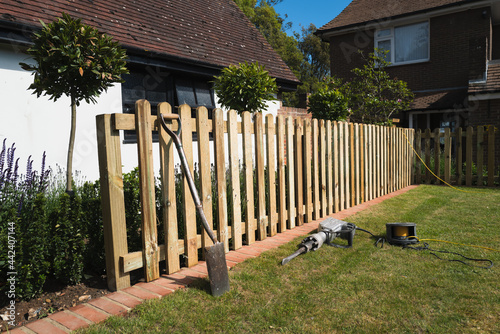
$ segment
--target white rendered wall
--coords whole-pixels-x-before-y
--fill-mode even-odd
[[[29,63],[30,59],[10,45],[0,43],[0,145],[6,137],[8,146],[15,142],[16,155],[19,159],[20,173],[24,174],[27,159],[30,155],[34,161],[33,168],[39,171],[43,153],[46,152],[46,165],[56,171],[61,168],[65,171],[70,128],[70,100],[66,97],[61,98],[57,102],[49,101],[48,97],[42,96],[38,98],[27,90],[33,80],[31,73],[21,69],[19,62]],[[117,84],[110,88],[97,99],[97,104],[88,104],[83,101],[77,109],[77,125],[73,165],[73,170],[78,172],[77,181],[93,181],[99,178],[95,117],[100,114],[109,113],[122,113],[121,85]],[[122,144],[122,158],[123,172],[127,172],[137,166],[138,162],[136,144]],[[271,113],[276,117],[279,107],[279,101],[270,101],[264,115]],[[153,144],[155,175],[159,174],[158,149],[158,144]],[[194,163],[198,161],[197,156],[198,152],[197,143],[193,143]],[[240,158],[242,157],[241,140],[241,134],[239,138]],[[211,147],[211,160],[213,163],[213,147]],[[228,161],[228,155],[226,150],[226,164]],[[226,112],[223,119],[227,119]],[[227,134],[225,138],[227,148]]]

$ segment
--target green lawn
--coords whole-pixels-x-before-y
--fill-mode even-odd
[[[367,234],[358,231],[354,239],[354,248],[345,249],[323,246],[320,250],[303,255],[284,266],[280,266],[281,259],[294,251],[302,238],[238,265],[230,271],[231,291],[218,299],[212,297],[207,291],[208,278],[190,288],[180,290],[160,300],[149,301],[137,307],[127,317],[113,317],[102,323],[81,331],[79,333],[201,333],[212,332],[235,333],[463,333],[500,333],[500,252],[439,242],[429,241],[431,248],[459,252],[468,257],[492,259],[495,264],[491,269],[474,268],[457,262],[442,261],[425,251],[417,251],[394,246],[374,247],[374,239]],[[500,249],[500,190],[460,188],[481,193],[466,193],[439,186],[422,186],[392,199],[345,219],[378,235],[385,235],[385,224],[389,222],[416,222],[418,238],[438,239]],[[458,256],[441,255],[451,259]]]

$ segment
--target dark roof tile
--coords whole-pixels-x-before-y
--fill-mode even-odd
[[[293,83],[299,83],[294,74],[232,0],[198,0],[194,1],[174,0],[137,1],[133,0],[24,0],[20,1],[3,0],[0,9],[0,21],[16,23],[29,26],[40,26],[39,19],[48,23],[65,12],[74,17],[79,17],[87,24],[91,25],[112,36],[126,47],[132,47],[161,54],[167,57],[181,58],[193,62],[221,67],[246,61],[251,62],[257,61],[266,68],[273,77]]]
[[[500,61],[493,61],[495,62],[490,62],[488,66],[487,79],[485,82],[477,83],[471,83],[469,86],[469,93],[473,94],[477,94],[494,93],[500,92]]]
[[[477,0],[388,0],[353,0],[339,15],[317,30],[321,33],[329,30],[333,30],[349,26],[362,24],[374,21],[406,15],[446,6],[455,5],[462,3],[469,3]]]

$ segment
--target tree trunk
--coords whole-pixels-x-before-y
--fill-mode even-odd
[[[74,193],[72,189],[72,165],[74,146],[76,130],[76,103],[74,99],[75,98],[71,98],[71,126],[69,144],[67,159],[67,181],[66,192],[71,195]]]

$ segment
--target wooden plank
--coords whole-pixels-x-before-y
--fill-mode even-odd
[[[295,172],[295,199],[297,215],[295,216],[297,217],[295,221],[289,218],[290,228],[295,227],[295,224],[299,226],[303,225],[304,221],[304,196],[303,192],[304,182],[303,149],[303,126],[304,122],[300,118],[296,120],[295,129],[295,135],[294,139],[295,143],[295,164],[294,168]],[[289,195],[292,197],[292,194]],[[289,165],[293,165],[292,163]],[[289,215],[290,218],[290,212]]]
[[[318,144],[319,131],[318,126],[318,119],[312,119],[312,163],[313,191],[313,216],[314,220],[321,218],[320,211],[320,192],[319,173],[320,175],[319,166],[319,154],[320,154]]]
[[[232,229],[231,228],[232,248],[236,250],[242,247],[241,201],[240,192],[239,154],[239,146],[237,126],[237,112],[231,109],[228,113],[228,136],[229,154],[230,186],[232,190],[232,219],[231,223]]]
[[[138,100],[135,106],[138,155],[139,175],[139,184],[141,211],[141,222],[142,242],[144,258],[145,279],[148,282],[159,278],[159,260],[157,236],[156,219],[155,183],[152,152],[151,114],[151,108],[149,102],[145,100]]]
[[[285,209],[288,208],[288,227],[291,229],[295,227],[296,214],[295,189],[295,160],[294,162],[295,152],[296,148],[294,148],[294,119],[290,116],[286,118],[286,134],[286,162],[288,169],[288,173],[285,181],[288,185],[288,199],[286,204]],[[282,190],[286,190],[284,187]],[[283,227],[286,229],[286,226]]]
[[[361,201],[360,184],[361,184],[360,179],[360,144],[359,140],[360,134],[360,129],[359,124],[356,123],[354,126],[354,140],[355,160],[355,205],[359,205]]]
[[[491,125],[487,127],[488,145],[488,179],[488,186],[492,187],[494,186],[495,172],[495,126]]]
[[[367,132],[368,130],[367,139],[368,137],[367,145],[368,167],[367,169],[368,173],[368,200],[370,200],[374,199],[373,188],[373,175],[374,171],[373,166],[373,125],[367,125]]]
[[[477,126],[477,149],[476,147],[477,154],[476,167],[477,165],[476,171],[477,169],[477,185],[482,187],[483,183],[483,177],[484,155],[484,126]]]
[[[339,212],[340,208],[339,195],[339,143],[338,139],[339,135],[338,124],[335,120],[332,124],[332,154],[333,176],[333,212]]]
[[[162,187],[162,196],[161,203],[163,210],[164,233],[165,237],[164,243],[167,246],[163,248],[163,253],[160,248],[160,261],[162,258],[166,259],[166,270],[169,275],[180,270],[179,252],[178,245],[178,230],[175,185],[174,146],[173,140],[163,128],[159,126],[159,130],[160,170],[160,175]],[[159,104],[157,109],[158,117],[162,114],[172,114],[172,109],[169,103],[164,102]],[[172,121],[167,121],[167,126],[172,127]]]
[[[327,196],[327,214],[330,215],[334,213],[333,204],[334,197],[333,190],[333,186],[334,182],[333,177],[332,149],[332,123],[329,119],[326,123],[326,151],[327,157],[326,155],[327,162],[326,171],[327,171],[326,175],[326,179],[327,189],[326,188]]]
[[[434,131],[434,168],[433,172],[439,177],[441,177],[440,172],[440,157],[441,153],[440,144],[440,130],[441,129],[437,128]],[[440,182],[436,177],[435,182],[435,184],[440,184]]]
[[[382,161],[381,152],[381,126],[377,125],[376,128],[376,152],[377,172],[377,197],[379,197],[382,195],[381,190],[381,180],[382,168],[381,159]]]
[[[246,243],[249,245],[255,243],[255,233],[256,227],[254,221],[255,217],[254,206],[253,162],[252,158],[253,154],[253,144],[250,129],[252,129],[251,116],[250,112],[244,112],[242,115],[243,141],[244,169],[245,171],[246,215],[245,219]]]
[[[210,129],[209,125],[208,112],[207,108],[198,106],[196,114],[196,126],[198,142],[198,159],[200,182],[200,191],[199,195],[208,225],[213,229],[212,194],[212,188],[210,156],[210,142],[209,135]],[[203,227],[201,231],[202,249],[203,249],[214,244]]]
[[[422,165],[420,160],[417,156],[415,162],[415,180],[416,184],[421,184],[422,180],[421,168]],[[415,144],[415,149],[420,157],[422,156],[421,147],[421,141],[422,133],[420,129],[418,129],[416,133]]]
[[[428,127],[425,131],[425,163],[427,167],[425,173],[425,182],[426,184],[430,184],[431,180],[431,174],[429,170],[431,167],[430,163],[431,161],[431,151],[430,147],[431,131]]]
[[[339,178],[339,211],[345,210],[345,175],[344,150],[346,149],[345,145],[344,134],[344,125],[343,121],[338,123],[339,139],[339,174],[338,172]]]
[[[352,206],[356,205],[356,195],[355,188],[356,190],[355,177],[356,177],[355,170],[355,143],[354,138],[355,140],[354,129],[354,125],[353,123],[349,123],[349,142],[350,150],[349,148],[350,156],[350,183],[351,195],[349,200],[351,205]]]
[[[184,255],[187,257],[186,264],[189,267],[196,265],[198,262],[198,250],[196,240],[197,236],[196,217],[196,209],[193,198],[190,191],[188,182],[186,177],[183,175],[182,189],[183,217],[183,221],[185,233],[184,239],[185,245],[184,244],[185,251]],[[191,107],[186,104],[184,104],[179,107],[179,113],[182,125],[181,139],[183,148],[191,175],[194,175],[193,158],[192,132],[193,130],[191,120]]]
[[[213,138],[215,162],[215,168],[217,184],[217,211],[218,215],[217,226],[217,240],[224,243],[225,252],[229,252],[229,239],[228,222],[227,203],[226,172],[225,155],[224,132],[224,128],[223,111],[217,107],[213,112]]]
[[[388,176],[387,162],[388,158],[388,152],[387,147],[388,149],[387,140],[387,133],[388,129],[386,126],[382,126],[381,129],[381,168],[382,168],[381,175],[381,181],[382,195],[384,195],[388,193],[388,186],[387,182]]]
[[[304,188],[306,192],[305,196],[306,216],[305,223],[309,223],[313,221],[313,216],[312,187],[311,160],[312,156],[311,147],[311,121],[308,119],[304,119],[304,135],[303,139],[304,143],[304,154],[303,163],[305,174],[305,186]]]
[[[466,181],[466,186],[471,186],[472,184],[472,151],[473,127],[469,126],[466,131],[466,177],[465,175]]]
[[[447,183],[451,183],[451,141],[450,128],[446,127],[448,128],[445,128],[444,139],[445,140],[444,153],[445,164],[444,179]]]
[[[269,231],[269,235],[273,236],[277,234],[277,221],[276,198],[276,155],[275,132],[274,116],[271,114],[267,114],[265,118],[266,130],[266,141],[267,163],[268,188],[269,200],[268,223]]]
[[[327,208],[326,185],[327,185],[326,174],[327,161],[326,156],[326,127],[325,120],[320,120],[319,125],[319,172],[320,176],[319,189],[320,195],[319,193],[320,204],[321,210],[320,217],[325,217],[327,214]]]
[[[360,158],[359,156],[360,176],[359,174],[360,180],[360,203],[364,203],[366,200],[366,195],[365,188],[366,184],[365,179],[365,146],[366,148],[365,141],[365,127],[363,124],[359,124],[359,139],[358,141],[360,146],[359,149]]]
[[[105,257],[108,289],[112,291],[116,291],[130,286],[130,275],[121,269],[119,260],[120,256],[128,252],[123,184],[122,165],[120,143],[120,135],[118,130],[113,130],[112,125],[114,122],[114,115],[105,114],[96,116],[96,125],[98,149],[98,155],[100,178],[100,190],[102,211]]]
[[[344,155],[345,153],[344,159],[344,163],[345,167],[344,171],[345,177],[345,208],[347,209],[351,207],[350,194],[350,140],[349,123],[343,123],[344,127]]]
[[[463,132],[462,128],[458,128],[456,132],[456,148],[457,152],[456,156],[457,156],[456,160],[457,178],[457,185],[462,185],[463,183]]]
[[[261,113],[254,113],[255,141],[256,172],[257,180],[257,194],[258,198],[257,203],[257,230],[258,240],[263,240],[267,237],[265,220],[266,218],[265,177],[264,156],[264,142],[263,135],[264,133]]]
[[[277,128],[278,156],[278,226],[278,232],[281,233],[287,230],[287,209],[286,205],[287,201],[286,196],[286,181],[285,158],[285,125],[283,115],[278,115],[276,123]],[[286,151],[293,150],[293,141],[286,140]],[[287,165],[288,163],[288,155],[287,157]]]

